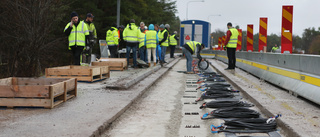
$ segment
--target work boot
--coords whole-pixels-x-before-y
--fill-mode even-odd
[[[160,63],[161,67],[163,67],[163,62],[161,60]]]
[[[152,64],[148,63],[148,67],[152,66],[150,65]]]
[[[154,66],[156,66],[156,62],[154,62]]]

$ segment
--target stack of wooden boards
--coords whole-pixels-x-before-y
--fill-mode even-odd
[[[101,58],[97,61],[92,62],[92,66],[109,66],[109,69],[112,70],[119,70],[123,71],[123,70],[127,69],[128,65],[127,67],[127,59],[125,58]]]

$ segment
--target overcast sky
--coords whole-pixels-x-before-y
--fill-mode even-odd
[[[268,17],[268,36],[272,33],[279,35],[281,35],[282,5],[293,5],[293,34],[296,35],[302,36],[303,30],[306,28],[313,27],[317,28],[320,27],[320,0],[204,0],[204,2],[200,2],[203,0],[177,0],[176,4],[178,12],[175,14],[179,17],[181,21],[194,19],[207,21],[211,23],[211,30],[213,31],[217,29],[227,31],[226,23],[231,22],[234,26],[239,25],[242,30],[247,31],[247,24],[253,24],[254,28],[253,32],[255,34],[259,32],[259,17]],[[188,16],[186,19],[187,2],[188,4]],[[209,16],[212,15],[220,15],[222,16]]]

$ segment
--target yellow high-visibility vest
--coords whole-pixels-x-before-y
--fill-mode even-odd
[[[145,34],[144,33],[140,33],[139,40],[139,48],[143,47],[144,45],[145,47]]]
[[[201,43],[196,41],[190,41],[186,43],[192,50],[194,54],[195,53],[196,53],[197,48],[196,45],[199,44],[201,45]]]
[[[175,37],[175,34],[170,36],[170,41],[169,42],[170,44],[168,45],[177,45],[177,40],[173,37]]]
[[[237,48],[238,37],[239,33],[237,29],[233,28],[230,28],[229,30],[231,33],[230,40],[229,40],[227,45],[226,46],[226,47],[231,48]]]
[[[106,34],[106,41],[108,46],[117,46],[119,42],[118,41],[119,37],[118,39],[118,32],[117,28],[113,27],[110,27],[114,29],[113,30],[109,29]]]
[[[97,35],[95,25],[93,23],[89,23],[91,24],[85,22],[85,24],[86,24],[88,29],[91,34],[92,32],[93,37],[97,39]]]
[[[128,24],[126,28],[124,30],[123,35],[123,39],[126,41],[130,43],[136,43],[140,42],[138,40],[138,38],[141,32],[140,31],[137,26],[133,23],[129,24]],[[130,30],[130,26],[131,24],[131,28]]]
[[[159,38],[159,41],[163,41],[161,40],[164,39],[164,35],[166,31],[167,33],[167,31],[165,28],[164,31],[160,32],[162,31],[159,31],[159,36],[158,34]],[[162,43],[161,42],[161,46],[168,46],[168,37],[167,35],[167,39]]]
[[[86,42],[85,35],[89,35],[89,31],[87,27],[83,21],[80,21],[78,25],[79,26],[74,25],[73,24],[72,29],[68,38],[69,42],[69,47],[72,46],[76,45],[79,46],[85,46],[86,44]],[[65,27],[64,31],[69,28],[70,24],[69,22]]]
[[[150,30],[146,32],[146,47],[149,48],[156,48],[156,44],[157,32],[154,30]]]

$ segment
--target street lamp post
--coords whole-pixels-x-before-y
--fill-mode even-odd
[[[188,4],[192,2],[204,2],[204,0],[200,1],[188,1],[187,3],[186,16],[186,20],[188,20]]]

